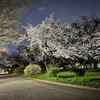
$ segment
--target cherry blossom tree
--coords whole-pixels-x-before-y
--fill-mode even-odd
[[[24,41],[27,45],[27,46],[32,52],[37,46],[40,51],[43,60],[44,55],[45,56],[52,56],[58,58],[62,57],[62,58],[75,60],[78,62],[80,62],[80,60],[84,62],[85,61],[89,61],[90,59],[91,63],[93,63],[96,68],[97,64],[97,60],[98,62],[100,59],[100,27],[99,20],[85,18],[84,16],[83,21],[79,22],[76,22],[71,25],[65,25],[60,23],[59,21],[55,20],[54,19],[52,14],[51,13],[50,17],[45,19],[45,21],[42,21],[42,23],[38,25],[34,26],[29,24],[28,27],[24,27],[26,30],[26,34],[21,34],[20,41],[20,42]]]
[[[100,19],[94,17],[90,18],[88,18],[84,16],[82,18],[83,20],[79,22],[79,21],[72,24],[72,27],[77,31],[73,33],[75,34],[72,34],[72,38],[70,40],[72,41],[69,41],[73,44],[70,45],[73,49],[74,47],[73,51],[74,53],[72,55],[73,57],[79,59],[77,60],[84,59],[82,60],[86,61],[91,64],[93,63],[93,67],[96,68],[97,68],[97,64],[99,60],[100,62]]]
[[[58,20],[54,20],[53,15],[52,13],[50,16],[50,17],[45,19],[45,21],[42,21],[42,23],[38,25],[34,26],[29,24],[28,27],[24,27],[26,30],[26,34],[21,34],[20,41],[18,42],[25,42],[23,43],[27,44],[27,48],[31,49],[30,50],[30,51],[34,51],[37,47],[39,50],[38,49],[39,53],[39,56],[41,56],[41,59],[44,63],[47,68],[46,63],[46,61],[45,63],[44,58],[50,56],[48,57],[53,57],[60,58],[60,57],[68,59],[69,58],[71,58],[69,54],[71,52],[67,50],[68,46],[66,45],[68,41],[67,41],[69,37],[68,37],[70,33],[74,31],[73,28],[72,30],[70,25],[66,25],[68,26],[61,24]]]
[[[5,51],[7,51],[7,46],[12,44],[13,43],[18,43],[15,41],[17,41],[19,36],[19,32],[21,32],[20,23],[20,21],[22,17],[22,12],[28,8],[29,4],[33,4],[38,1],[42,1],[40,0],[0,0],[0,52]]]
[[[20,39],[20,41],[27,41],[27,45],[29,49],[30,47],[30,50],[32,50],[37,47],[39,47],[40,52],[41,50],[41,55],[43,56],[45,55],[59,57],[69,58],[69,51],[67,51],[67,47],[68,48],[66,44],[67,44],[68,41],[66,40],[70,37],[67,36],[71,33],[69,32],[75,31],[71,29],[70,25],[68,26],[62,24],[58,21],[54,20],[53,15],[51,15],[50,18],[46,18],[45,21],[44,21],[40,24],[36,26],[33,26],[29,24],[29,26],[24,28],[26,29],[26,34],[22,35]]]

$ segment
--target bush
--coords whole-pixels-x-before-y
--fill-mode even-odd
[[[69,66],[69,70],[72,72],[75,72],[76,74],[76,76],[83,76],[85,74],[85,70],[77,68],[75,65],[71,65],[73,66]]]
[[[57,61],[53,59],[51,59],[49,63],[48,65],[47,63],[48,69],[56,68],[59,67],[59,63],[55,62]]]
[[[54,59],[51,59],[49,63],[47,65],[48,68],[47,69],[48,75],[51,77],[56,77],[60,70],[58,67],[59,67],[59,63]]]
[[[76,71],[78,68],[74,65],[69,65],[68,68],[71,72],[76,72]]]
[[[56,77],[60,70],[61,69],[56,68],[53,68],[49,69],[48,73],[50,77]]]
[[[34,64],[30,64],[27,66],[26,67],[24,70],[24,74],[27,75],[34,75],[40,73],[41,73],[41,69],[40,65]]]
[[[76,72],[76,76],[83,76],[85,74],[85,70],[80,69],[76,69],[75,74]]]
[[[13,73],[18,74],[23,73],[23,69],[20,67],[18,67],[14,69]]]

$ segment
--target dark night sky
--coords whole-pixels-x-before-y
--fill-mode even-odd
[[[42,22],[40,21],[42,21],[48,16],[52,13],[54,13],[54,15],[55,19],[59,19],[61,22],[66,23],[72,23],[70,22],[75,21],[79,19],[80,19],[81,16],[86,16],[97,15],[95,16],[100,17],[100,0],[45,0],[44,2],[40,2],[38,3],[34,6],[32,5],[30,6],[28,11],[23,14],[23,21],[21,21],[25,24],[27,22],[33,24],[37,24]]]
[[[80,16],[88,16],[95,15],[100,18],[100,0],[46,0],[43,2],[41,2],[37,3],[34,7],[33,5],[29,6],[29,9],[23,13],[23,17],[21,18],[23,18],[22,23],[24,25],[28,25],[25,23],[35,24],[35,25],[39,23],[41,23],[41,21],[45,20],[45,18],[50,16],[51,13],[55,13],[54,14],[55,19],[59,19],[62,23],[70,23],[74,21],[78,20],[82,17]],[[11,48],[10,47],[10,52],[14,51],[16,50],[16,46],[15,46]]]

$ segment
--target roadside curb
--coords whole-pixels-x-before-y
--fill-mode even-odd
[[[7,77],[12,77],[17,75],[1,75],[0,78]]]
[[[25,77],[23,78],[31,79],[42,82],[52,84],[64,86],[73,87],[78,88],[91,90],[100,91],[100,88],[95,88],[84,86],[75,85],[62,83],[51,81],[44,80],[31,78],[29,77]]]

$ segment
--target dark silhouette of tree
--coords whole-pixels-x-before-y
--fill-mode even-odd
[[[19,32],[21,32],[20,23],[22,12],[28,8],[29,4],[33,4],[33,5],[37,2],[42,0],[0,0],[0,49],[1,47],[0,51],[3,52],[1,51],[6,51],[6,49],[9,43],[10,44],[15,42],[15,44],[17,40],[19,35]]]

